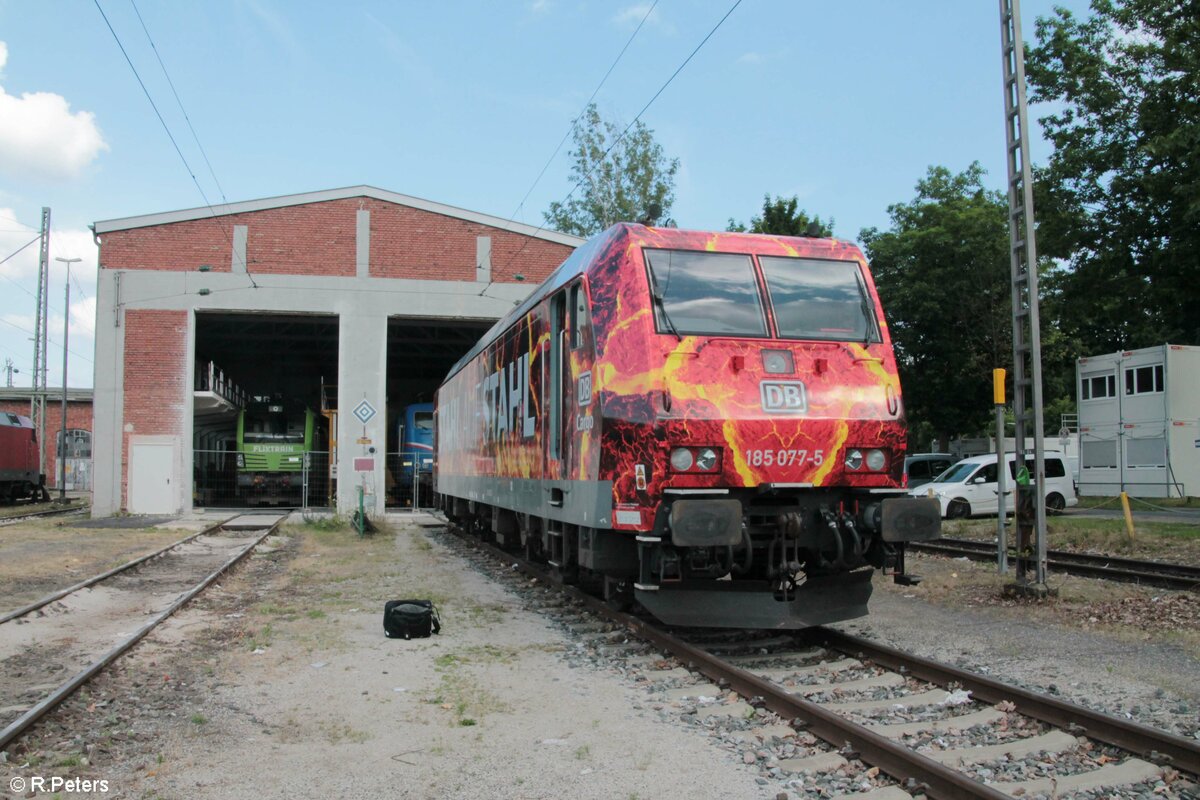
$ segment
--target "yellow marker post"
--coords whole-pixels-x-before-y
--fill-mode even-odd
[[[996,415],[997,492],[998,507],[997,512],[997,536],[998,572],[1002,575],[1007,573],[1006,511],[1005,506],[1005,484],[1006,462],[1004,440],[1004,413],[1006,400],[1005,387],[1006,370],[1001,368],[993,369],[993,390]]]
[[[1120,494],[1120,498],[1123,510],[1128,535],[1131,541],[1135,540],[1135,533],[1132,516],[1131,508],[1128,496],[1123,490]]]

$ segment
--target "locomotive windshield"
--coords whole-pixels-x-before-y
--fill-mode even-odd
[[[875,337],[874,310],[861,279],[857,262],[763,256],[759,258],[773,305],[779,336],[783,338],[867,341]]]
[[[751,260],[747,255],[647,249],[645,255],[650,274],[657,327],[660,332],[761,337],[766,337],[765,318]]]
[[[244,420],[243,437],[246,443],[292,443],[303,444],[305,439],[305,418],[303,414],[289,417],[283,413],[265,413],[257,414],[247,413]]]

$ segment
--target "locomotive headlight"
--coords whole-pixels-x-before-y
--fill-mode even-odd
[[[793,374],[795,370],[793,357],[791,351],[783,350],[762,350],[762,359],[764,371],[769,374]]]
[[[236,455],[236,462],[237,468],[241,469],[245,469],[245,461],[244,456],[241,452]]]
[[[872,471],[882,471],[886,463],[886,458],[884,452],[878,449],[872,449],[867,452],[866,459],[867,468]]]
[[[670,456],[670,463],[673,469],[678,472],[685,472],[691,469],[694,463],[693,453],[688,449],[680,447],[673,450]]]
[[[703,448],[699,450],[696,460],[695,465],[698,470],[707,472],[716,469],[718,457],[716,451],[711,448]]]
[[[852,449],[847,452],[845,460],[845,466],[851,470],[858,470],[862,467],[863,461],[863,452],[857,449]]]

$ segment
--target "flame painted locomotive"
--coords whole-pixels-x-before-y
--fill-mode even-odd
[[[887,327],[865,259],[854,245],[836,240],[685,231],[619,224],[588,241],[454,366],[436,396],[436,490],[450,519],[552,564],[567,579],[592,580],[615,605],[637,602],[668,624],[794,629],[865,615],[874,568],[904,580],[904,542],[936,538],[941,520],[935,503],[903,496],[904,421],[898,376]]]

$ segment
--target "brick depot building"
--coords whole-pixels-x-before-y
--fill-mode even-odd
[[[304,407],[328,440],[318,445],[331,462],[305,472],[307,501],[330,485],[327,502],[344,512],[357,507],[360,489],[369,511],[383,512],[392,481],[386,451],[400,446],[397,430],[404,406],[429,401],[443,376],[480,336],[555,269],[582,239],[367,186],[360,186],[98,222],[93,227],[99,247],[93,442],[93,513],[175,513],[200,505],[240,505],[233,455],[239,410],[255,402]],[[350,412],[364,403],[376,412],[363,424]]]

